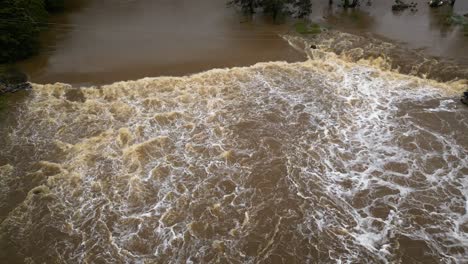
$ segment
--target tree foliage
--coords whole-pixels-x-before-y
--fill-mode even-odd
[[[306,17],[307,16],[311,13],[312,9],[312,4],[310,0],[298,0],[296,1],[295,2],[296,12],[296,16],[300,18]]]
[[[230,4],[239,6],[245,13],[252,14],[256,11],[255,10],[258,6],[258,0],[232,0],[228,3]]]
[[[61,9],[64,4],[64,0],[0,0],[0,63],[12,62],[18,60],[26,58],[36,53],[39,48],[39,32],[45,28],[48,17],[48,11],[53,11]]]
[[[65,1],[63,0],[45,0],[45,5],[46,9],[50,12],[55,12],[63,10],[65,7]]]
[[[346,8],[354,8],[359,4],[359,0],[343,0],[343,7]]]
[[[304,17],[310,14],[312,6],[311,0],[231,0],[229,3],[240,7],[245,13],[252,14],[258,11],[269,14],[275,19],[280,15],[285,14],[291,15],[297,17]]]

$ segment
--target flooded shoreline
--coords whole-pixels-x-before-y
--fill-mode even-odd
[[[160,76],[181,76],[218,68],[253,65],[258,62],[279,61],[297,62],[305,60],[304,54],[297,52],[284,42],[280,35],[291,32],[294,21],[284,21],[276,24],[267,17],[256,15],[253,19],[244,17],[235,8],[228,8],[223,1],[215,0],[190,1],[186,0],[170,1],[76,1],[76,5],[67,12],[53,17],[50,23],[50,31],[43,35],[44,50],[38,56],[18,64],[35,83],[52,83],[59,82],[68,83],[78,86],[88,86],[106,84],[118,81]],[[420,49],[429,58],[436,56],[464,67],[468,65],[468,53],[466,49],[468,37],[463,36],[462,27],[447,25],[445,21],[451,12],[450,8],[429,9],[424,1],[418,0],[419,8],[418,12],[391,13],[391,1],[376,0],[370,7],[363,3],[358,9],[345,11],[336,5],[329,7],[326,1],[314,1],[310,19],[325,27],[371,38],[384,38],[390,43],[412,49]],[[468,8],[465,3],[458,1],[454,12],[463,12]],[[394,23],[405,23],[405,27],[395,26]],[[177,16],[169,15],[177,12]]]
[[[59,16],[52,21],[51,29],[45,37],[44,43],[49,47],[37,57],[19,64],[30,75],[32,82],[41,83],[63,82],[78,85],[88,85],[112,83],[116,81],[136,79],[154,76],[182,76],[215,68],[219,68],[251,65],[263,61],[299,61],[305,59],[304,55],[291,48],[279,35],[288,31],[290,26],[283,24],[274,24],[269,18],[261,17],[252,21],[243,17],[235,9],[227,7],[225,2],[216,0],[191,1],[182,0],[178,1],[142,1],[136,2],[116,1],[90,1],[77,12],[73,12]]]

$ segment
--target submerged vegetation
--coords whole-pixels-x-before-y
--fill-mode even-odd
[[[233,0],[229,2],[229,3],[240,7],[244,13],[249,14],[253,14],[259,11],[271,15],[275,21],[280,15],[290,15],[295,17],[302,18],[310,14],[312,9],[312,5],[311,0]]]
[[[0,59],[0,63],[4,63],[11,62],[26,58],[38,52],[39,48],[39,33],[47,27],[47,20],[50,12],[55,12],[64,9],[64,0],[0,0]]]
[[[305,17],[311,13],[312,7],[312,0],[232,0],[228,3],[239,6],[244,12],[248,14],[252,14],[258,11],[269,14],[275,19],[280,15],[291,15],[295,17],[301,18]],[[340,0],[339,3],[343,8],[354,8],[360,5],[360,0]],[[329,0],[329,5],[335,4],[333,0]]]
[[[300,34],[318,34],[322,32],[320,25],[313,23],[309,24],[305,22],[299,22],[294,25],[295,27],[296,32]]]
[[[456,14],[454,15],[452,15],[448,20],[449,23],[453,25],[458,25],[463,27],[464,35],[467,36],[468,36],[468,16],[466,15],[464,16]]]

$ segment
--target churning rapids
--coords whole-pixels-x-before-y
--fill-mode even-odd
[[[355,263],[467,263],[468,256],[468,109],[457,101],[463,85],[438,82],[384,70],[371,63],[345,61],[330,53],[312,49],[309,61],[295,63],[277,62],[262,63],[249,67],[212,70],[186,77],[149,78],[92,88],[76,89],[64,84],[36,85],[19,108],[17,122],[3,138],[0,191],[0,258],[6,263]]]

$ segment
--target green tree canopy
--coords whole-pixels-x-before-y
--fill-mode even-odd
[[[64,8],[64,0],[0,0],[0,63],[12,62],[18,60],[26,58],[32,55],[38,51],[39,47],[38,35],[41,30],[46,27],[46,23],[48,18],[48,11],[55,11]]]

